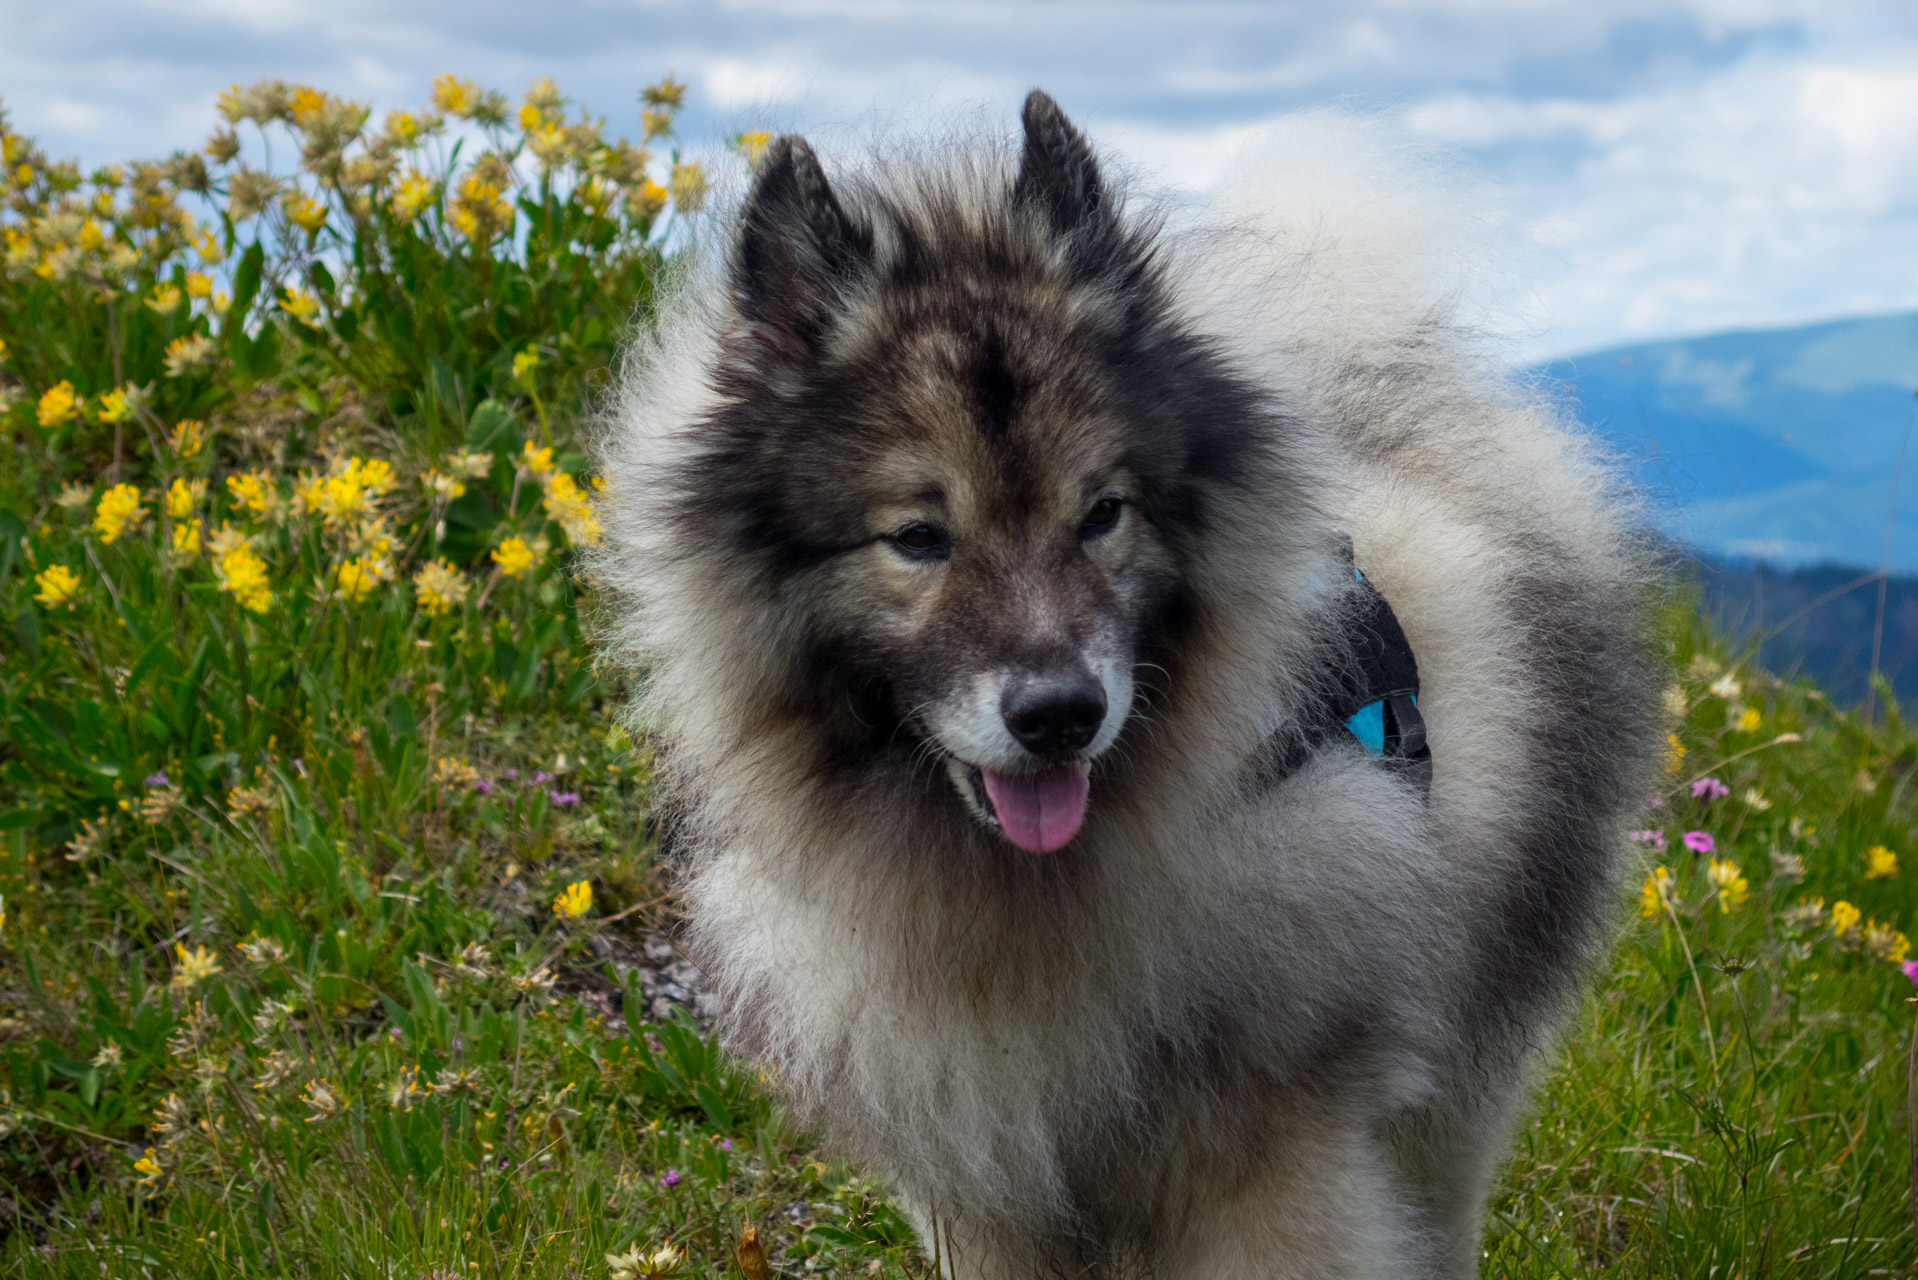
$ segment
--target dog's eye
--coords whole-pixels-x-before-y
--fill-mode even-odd
[[[889,540],[894,549],[912,560],[935,560],[947,558],[949,547],[943,534],[929,524],[921,522],[909,525],[890,536]]]
[[[1092,506],[1083,519],[1079,531],[1081,538],[1094,538],[1109,532],[1117,523],[1122,506],[1120,498],[1107,497],[1101,499]]]

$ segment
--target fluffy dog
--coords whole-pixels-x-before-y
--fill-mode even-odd
[[[829,1140],[885,1174],[950,1276],[1252,1277],[1473,1275],[1485,1192],[1545,1049],[1602,943],[1623,822],[1643,795],[1657,717],[1634,519],[1576,434],[1491,370],[1472,339],[1408,282],[1416,240],[1375,232],[1384,203],[1360,198],[1350,236],[1305,163],[1284,198],[1246,200],[1179,232],[1117,187],[1056,104],[1034,92],[1017,149],[960,145],[831,175],[799,137],[772,143],[734,216],[665,301],[599,442],[607,536],[592,569],[609,596],[607,649],[644,674],[634,721],[657,742],[690,953],[717,989],[727,1043],[763,1065]],[[1415,664],[1429,766],[1346,731],[1355,672],[1395,615]]]

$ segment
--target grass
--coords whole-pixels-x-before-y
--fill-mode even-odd
[[[236,89],[205,152],[83,176],[6,130],[0,239],[0,1167],[0,1259],[22,1277],[748,1274],[735,1250],[752,1227],[781,1273],[927,1275],[928,1266],[883,1189],[818,1153],[762,1087],[658,997],[659,942],[674,908],[653,861],[647,750],[611,725],[617,679],[595,668],[581,625],[593,602],[568,556],[598,535],[575,429],[670,256],[674,222],[701,200],[708,175],[669,149],[678,85],[645,90],[640,143],[620,141],[541,82],[520,105],[446,77],[428,107],[371,124],[354,104],[296,85]],[[1562,1045],[1491,1204],[1486,1275],[1857,1276],[1913,1272],[1906,1094],[1914,1021],[1900,929],[1914,918],[1917,738],[1896,717],[1868,726],[1806,686],[1773,682],[1678,606],[1668,619],[1675,743],[1669,789],[1646,814],[1615,954]]]

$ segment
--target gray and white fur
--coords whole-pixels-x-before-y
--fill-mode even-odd
[[[797,138],[779,138],[637,346],[597,448],[608,484],[593,574],[606,593],[605,649],[642,675],[632,722],[655,742],[688,950],[719,993],[722,1031],[836,1147],[883,1173],[952,1277],[1464,1277],[1476,1272],[1483,1199],[1552,1040],[1605,941],[1624,823],[1646,791],[1658,720],[1635,516],[1578,432],[1498,371],[1429,285],[1410,199],[1360,169],[1364,131],[1331,119],[1297,126],[1230,196],[1179,230],[1121,189],[1051,99],[1033,94],[1017,145],[957,144],[830,167]],[[1415,651],[1433,760],[1429,786],[1322,725],[1353,608],[1345,538]]]

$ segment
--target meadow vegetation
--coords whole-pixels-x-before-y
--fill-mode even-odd
[[[264,83],[231,91],[203,151],[82,174],[0,125],[0,1149],[0,1265],[26,1277],[339,1275],[357,1277],[929,1274],[884,1189],[825,1157],[660,983],[674,907],[653,860],[647,749],[613,724],[621,677],[596,667],[585,634],[593,597],[571,554],[599,536],[580,430],[714,175],[672,148],[681,85],[646,88],[631,142],[537,81],[520,101],[443,76],[428,107],[384,117],[312,87]],[[1682,600],[1669,609],[1670,786],[1649,801],[1619,910],[1624,937],[1558,1056],[1493,1202],[1486,1275],[1848,1277],[1914,1271],[1906,1096],[1914,1017],[1905,965],[1918,876],[1918,740],[1891,711],[1873,725],[1730,654]],[[745,134],[716,163],[743,165],[766,140]]]

